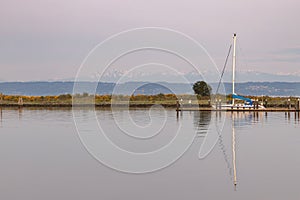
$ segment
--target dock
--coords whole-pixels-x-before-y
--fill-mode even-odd
[[[300,112],[300,110],[295,109],[279,108],[274,108],[256,109],[234,109],[236,108],[230,109],[220,109],[208,108],[204,108],[198,107],[200,108],[193,107],[189,107],[191,108],[180,108],[175,110],[179,112],[184,111],[204,111],[221,112]]]
[[[285,106],[281,107],[272,107],[260,108],[258,102],[259,101],[255,101],[253,107],[234,107],[236,106],[228,107],[222,107],[220,103],[218,101],[214,108],[210,105],[204,106],[202,107],[198,105],[198,107],[196,104],[192,105],[181,105],[177,100],[176,106],[176,110],[177,112],[186,111],[203,111],[222,112],[300,112],[300,99],[296,99],[298,100],[292,105],[290,100],[289,98]]]

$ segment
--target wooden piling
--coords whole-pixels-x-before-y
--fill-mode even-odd
[[[0,93],[0,118],[2,122],[2,105],[3,101],[2,103],[3,99],[3,95],[4,94]]]
[[[180,105],[179,100],[176,100],[176,107],[177,119],[179,117]]]
[[[257,110],[258,108],[258,102],[257,98],[254,102],[254,109]]]
[[[297,99],[296,104],[296,109],[299,113],[300,107],[300,99]]]
[[[19,97],[18,101],[18,105],[19,109],[23,107],[23,101],[22,97]]]

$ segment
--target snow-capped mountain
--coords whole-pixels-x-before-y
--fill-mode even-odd
[[[134,71],[136,72],[121,71],[113,70],[115,71],[110,71],[106,73],[101,76],[100,81],[107,82],[123,82],[121,83],[132,81],[139,81],[158,82],[163,81],[173,83],[184,82],[188,82],[193,83],[199,80],[204,80],[208,82],[217,82],[220,78],[220,74],[215,73],[211,71],[204,71],[199,73],[195,71],[191,72],[184,73],[180,72],[152,72]],[[286,74],[276,74],[254,71],[237,71],[236,74],[236,82],[266,82],[264,81],[273,82],[277,81],[282,82],[296,82],[300,81],[300,71],[294,73]],[[231,76],[232,72],[226,71],[222,79],[223,82],[231,82]]]

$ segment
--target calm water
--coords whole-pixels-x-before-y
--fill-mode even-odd
[[[300,188],[299,184],[300,176],[300,121],[298,116],[293,114],[289,116],[284,113],[224,113],[218,114],[214,113],[184,112],[177,118],[174,110],[131,110],[129,119],[123,109],[113,113],[109,110],[97,110],[96,115],[99,123],[106,132],[109,138],[122,148],[130,151],[141,152],[148,152],[162,147],[176,135],[176,130],[180,127],[188,133],[196,130],[196,137],[188,151],[172,165],[164,169],[151,173],[136,175],[119,172],[101,164],[87,152],[80,140],[74,124],[72,110],[66,109],[43,110],[27,109],[20,110],[12,109],[2,109],[0,115],[0,156],[1,160],[0,171],[0,199],[10,200],[15,199],[33,200],[44,199],[69,199],[73,200],[90,199],[129,199],[133,200],[148,199],[256,199],[269,200],[284,199],[295,200],[300,198]],[[208,125],[225,117],[225,122],[222,134],[218,136],[218,140],[215,146],[208,156],[200,160],[198,156],[200,147],[207,133],[212,128]],[[76,115],[81,121],[86,123],[86,132],[93,132],[89,125],[90,120],[95,116],[93,110],[77,110]],[[232,132],[235,129],[237,186],[235,190],[233,183],[232,140]],[[145,130],[137,133],[133,136],[124,134],[125,128],[130,134],[132,122]],[[137,139],[138,136],[143,137],[149,137],[149,139]],[[154,129],[163,125],[162,129]],[[118,126],[114,123],[117,118]]]

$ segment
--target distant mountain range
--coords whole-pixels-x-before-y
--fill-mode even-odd
[[[96,91],[97,94],[122,94],[126,95],[137,94],[155,94],[164,93],[187,94],[192,94],[193,92],[191,84],[183,83],[177,83],[159,82],[155,83],[143,82],[128,82],[119,84],[99,82]],[[48,95],[71,94],[73,93],[73,86],[74,82],[5,82],[0,83],[0,93],[14,95],[21,95],[44,96]],[[236,83],[236,93],[243,95],[254,95],[258,96],[262,95],[277,96],[300,96],[300,82],[247,82],[243,83]],[[95,92],[91,88],[96,83],[88,82],[80,82],[80,89],[77,93],[82,93],[86,92],[91,94]],[[224,83],[227,95],[231,93],[231,83]],[[217,83],[210,83],[214,91],[217,87]]]
[[[190,72],[184,73],[177,73],[168,71],[154,72],[136,71],[128,73],[125,71],[121,71],[116,70],[112,71],[109,71],[100,77],[101,82],[116,82],[120,80],[123,82],[128,82],[132,81],[136,82],[143,81],[154,82],[158,82],[163,81],[172,83],[182,79],[183,78],[190,82],[195,82],[204,79],[208,82],[215,82],[219,80],[218,77],[221,75],[216,73],[216,71],[202,71],[200,75],[197,71]],[[300,82],[300,71],[292,73],[286,74],[277,74],[269,73],[254,71],[236,71],[236,81],[239,82]],[[226,71],[222,79],[225,82],[231,82],[232,72],[230,71]]]
[[[125,71],[118,70],[112,69],[114,70],[107,70],[104,74],[98,73],[88,76],[82,76],[77,80],[83,81],[98,80],[101,82],[107,82],[114,83],[119,82],[123,83],[128,82],[160,82],[162,81],[172,83],[181,83],[187,81],[192,83],[203,79],[208,82],[215,82],[219,81],[220,74],[215,71],[211,70],[205,70],[201,71],[201,74],[196,71],[184,72],[166,70],[162,69],[160,71],[142,70],[144,69],[129,71]],[[271,72],[269,73],[250,70],[245,71],[236,71],[236,82],[296,82],[300,82],[300,70],[292,73],[287,73],[275,74]],[[71,82],[75,80],[73,76],[68,78],[60,79],[50,79],[45,81],[54,82]],[[225,82],[231,82],[232,72],[226,70],[222,79]],[[6,82],[1,76],[0,82]],[[33,80],[38,82],[39,80]]]

